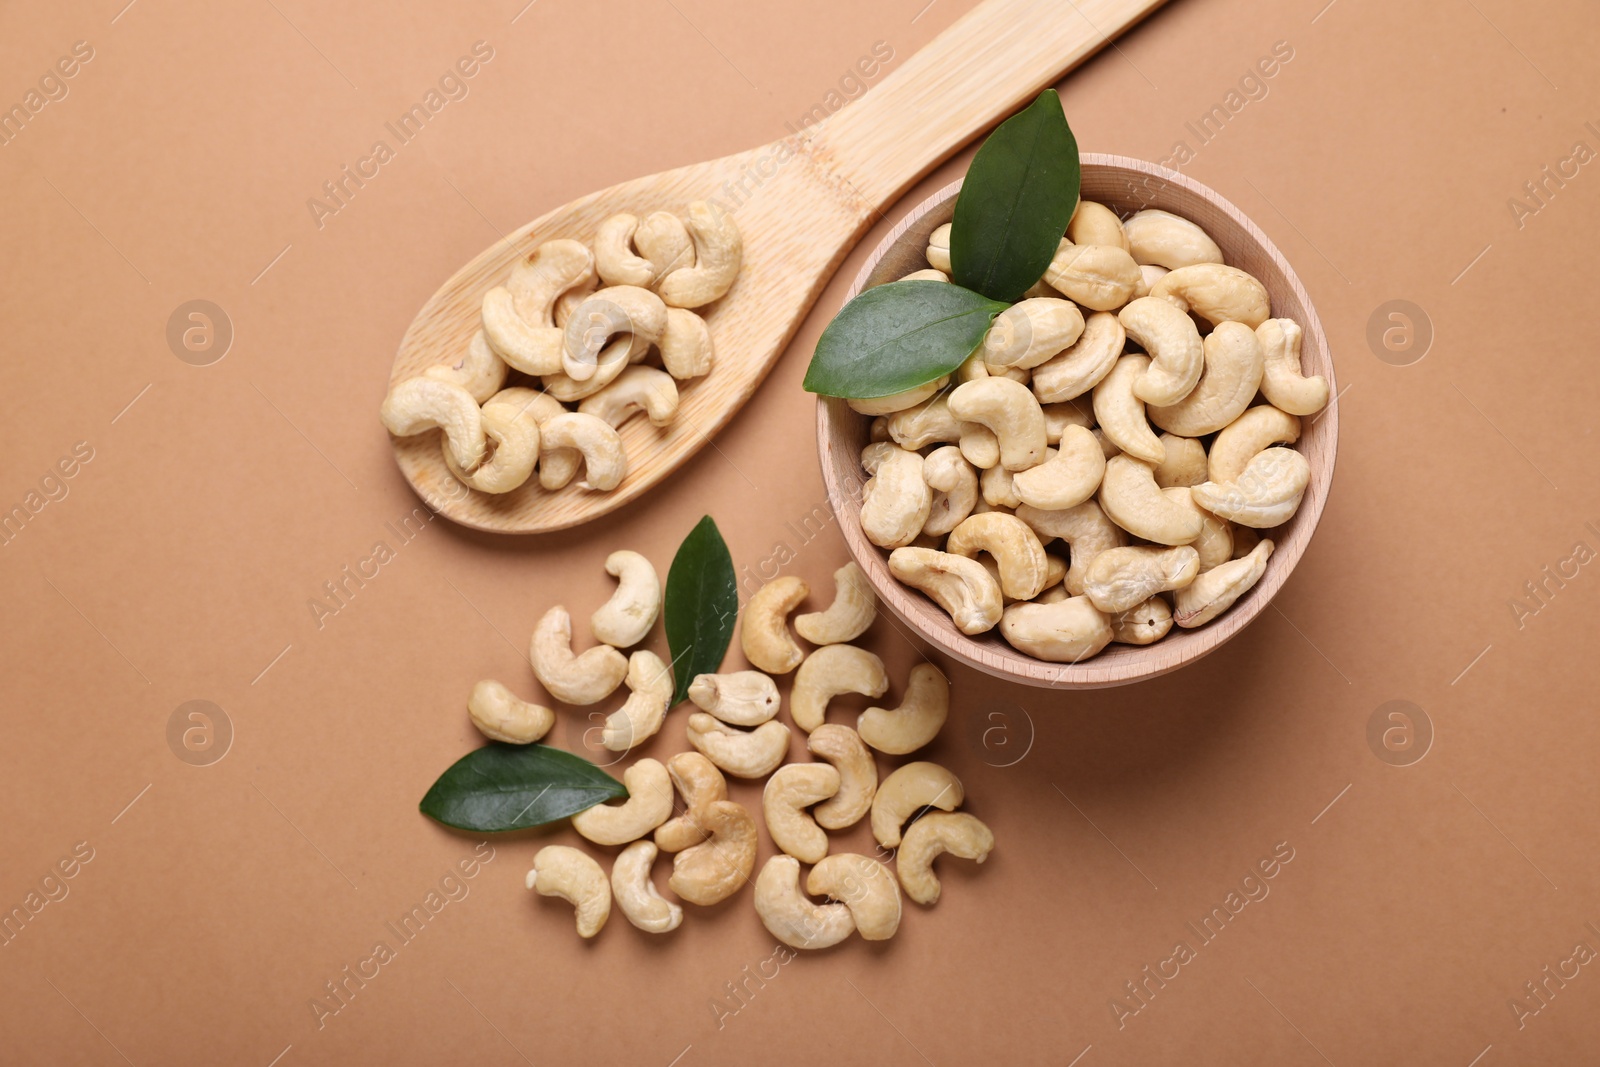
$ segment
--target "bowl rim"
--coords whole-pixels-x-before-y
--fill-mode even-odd
[[[1187,633],[1202,639],[1178,642],[1159,641],[1147,646],[1116,646],[1130,650],[1112,659],[1092,658],[1067,665],[1036,659],[1008,646],[998,649],[961,633],[952,626],[932,630],[902,608],[898,598],[939,611],[924,595],[899,585],[888,573],[886,553],[868,541],[853,515],[840,516],[842,499],[847,495],[835,473],[830,450],[830,428],[834,418],[866,418],[850,410],[842,399],[817,397],[817,444],[825,491],[850,553],[876,590],[879,601],[918,636],[951,657],[985,673],[1041,688],[1090,689],[1124,685],[1155,678],[1196,662],[1237,635],[1263,612],[1298,564],[1321,519],[1332,484],[1338,445],[1338,389],[1333,354],[1309,293],[1281,250],[1243,211],[1215,190],[1177,171],[1129,156],[1085,152],[1080,158],[1082,170],[1111,169],[1165,182],[1205,201],[1243,230],[1277,269],[1306,312],[1300,325],[1308,341],[1324,354],[1330,401],[1313,419],[1328,423],[1320,432],[1329,443],[1313,465],[1313,482],[1294,520],[1295,529],[1278,543],[1261,579],[1223,615]],[[879,242],[853,280],[841,307],[861,292],[884,256],[911,227],[957,194],[964,179],[956,179],[913,206]],[[885,585],[892,585],[900,597],[884,595]]]

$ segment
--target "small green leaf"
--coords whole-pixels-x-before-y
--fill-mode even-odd
[[[1006,306],[962,287],[941,281],[896,281],[866,290],[845,306],[823,332],[803,382],[805,390],[827,396],[864,399],[895,395],[951,373],[981,344],[992,320]]]
[[[1026,109],[1002,123],[982,144],[968,170],[956,204],[951,235],[952,274],[954,282],[999,301],[1013,302],[1042,277],[1056,251],[1077,204],[1081,180],[1078,149],[1055,90],[1047,89]]]
[[[738,611],[737,583],[731,556],[711,516],[704,516],[683,541],[672,562],[666,582],[663,614],[675,681],[674,704],[682,702],[695,675],[715,672],[720,667],[730,642]]]
[[[501,832],[541,825],[579,812],[607,800],[625,798],[628,794],[623,784],[579,756],[541,744],[517,745],[493,742],[462,757],[433,784],[419,805],[421,811],[438,822],[461,829],[482,832]]]

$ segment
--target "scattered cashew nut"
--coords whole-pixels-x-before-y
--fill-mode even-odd
[[[895,877],[884,864],[873,858],[854,853],[840,853],[821,858],[809,873],[805,887],[809,894],[839,901],[848,907],[857,931],[865,941],[887,940],[896,933],[902,915],[901,892]]]
[[[673,788],[667,770],[658,760],[646,758],[637,761],[624,771],[624,783],[628,792],[628,798],[619,805],[597,804],[571,816],[572,827],[582,836],[599,845],[620,845],[640,840],[667,820],[673,812]]]
[[[823,724],[812,731],[808,741],[808,748],[812,754],[832,764],[840,775],[839,787],[832,797],[817,806],[813,812],[816,822],[825,829],[838,830],[854,825],[870,810],[877,786],[876,765],[871,753],[855,730],[839,724]]]
[[[538,740],[547,734],[554,724],[555,716],[551,709],[521,700],[499,681],[484,679],[475,684],[468,698],[468,711],[473,722],[484,735],[492,739],[517,744],[526,744]]]
[[[771,720],[778,712],[780,704],[779,692],[772,678],[760,671],[749,670],[720,674],[701,674],[695,677],[688,690],[689,699],[702,710],[731,725],[754,727]]]
[[[850,936],[855,930],[854,918],[849,908],[843,903],[816,904],[801,893],[799,882],[799,862],[789,855],[775,855],[766,862],[757,878],[754,893],[756,910],[767,930],[782,943],[796,949],[822,949],[837,944]]]
[[[769,721],[753,730],[746,731],[728,725],[711,715],[703,712],[696,712],[690,716],[687,729],[689,742],[723,771],[741,778],[759,778],[769,774],[782,763],[787,753],[790,729],[780,722]]]
[[[572,705],[591,705],[607,697],[621,685],[628,671],[628,659],[613,647],[602,644],[575,656],[571,647],[572,628],[570,615],[564,606],[556,606],[549,609],[538,622],[530,640],[529,659],[536,676],[544,687],[559,700]]]
[[[863,742],[878,751],[893,755],[902,755],[915,751],[929,743],[937,736],[947,718],[950,698],[950,683],[940,670],[931,663],[921,663],[912,668],[902,702],[896,709],[869,707],[858,717],[857,730]]]
[[[834,571],[835,599],[826,611],[801,614],[793,620],[796,632],[807,641],[818,646],[843,643],[854,640],[866,631],[876,616],[877,600],[865,575],[853,560]]]
[[[804,863],[815,864],[827,855],[829,844],[827,834],[805,809],[836,794],[840,785],[840,774],[834,767],[820,763],[798,763],[780,767],[768,780],[763,793],[764,818],[774,844],[785,853]]]
[[[915,814],[925,808],[935,808],[948,812],[957,809],[964,801],[964,786],[952,772],[937,764],[925,760],[902,765],[884,779],[876,791],[871,812],[871,826],[874,837],[885,849],[900,846],[904,824]]]
[[[824,723],[828,703],[836,696],[845,693],[855,693],[877,698],[888,689],[888,679],[881,660],[875,654],[849,644],[832,644],[818,648],[805,658],[796,673],[790,696],[790,714],[796,726],[810,734]]]
[[[597,862],[582,851],[568,846],[550,845],[539,850],[525,879],[526,888],[538,891],[541,895],[561,897],[574,905],[577,931],[582,938],[592,938],[603,928],[609,916],[611,903],[611,887],[605,873]]]
[[[897,871],[906,895],[916,902],[927,905],[936,904],[941,892],[941,884],[932,869],[933,860],[945,853],[983,863],[994,848],[994,835],[983,822],[969,813],[931,813],[918,820],[907,829],[897,852]]]
[[[807,584],[797,576],[782,576],[763,585],[749,600],[742,614],[740,625],[741,646],[746,659],[758,669],[769,674],[780,675],[794,670],[804,658],[804,652],[789,634],[787,627],[787,616],[810,593]]]
[[[629,655],[625,682],[631,693],[621,707],[608,716],[602,730],[602,745],[609,750],[622,752],[639,745],[659,731],[672,704],[674,688],[671,672],[663,661],[653,652],[641,649]]]
[[[635,551],[621,550],[610,553],[605,562],[605,571],[619,580],[617,588],[609,600],[591,616],[591,631],[598,640],[617,648],[628,648],[642,641],[654,624],[660,610],[662,598],[661,585],[655,569],[648,559]]]
[[[640,840],[629,845],[614,859],[610,884],[618,906],[632,926],[649,933],[666,933],[676,929],[682,923],[683,913],[681,906],[662,897],[650,878],[650,872],[659,851],[653,842]]]

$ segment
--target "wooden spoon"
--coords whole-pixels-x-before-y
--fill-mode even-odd
[[[479,326],[483,294],[506,279],[514,262],[546,240],[564,236],[591,242],[599,222],[618,212],[684,211],[696,199],[712,200],[731,211],[744,239],[743,267],[730,293],[702,312],[712,333],[716,364],[708,376],[683,383],[678,417],[664,429],[636,417],[621,427],[630,470],[619,487],[609,492],[586,491],[574,483],[556,492],[542,490],[535,477],[516,491],[496,496],[466,489],[451,475],[442,458],[439,431],[391,440],[403,474],[430,508],[459,523],[494,532],[533,533],[572,527],[609,512],[647,491],[710,441],[759,386],[834,271],[864,232],[901,193],[980,131],[1071,69],[1125,28],[1161,4],[1160,0],[984,0],[854,103],[794,136],[747,152],[622,183],[575,200],[529,223],[461,268],[425,303],[403,338],[391,372],[391,385],[462,354]]]

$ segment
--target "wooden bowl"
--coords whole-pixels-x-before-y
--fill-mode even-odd
[[[1277,546],[1259,583],[1218,618],[1194,630],[1175,628],[1157,643],[1142,647],[1112,644],[1097,656],[1074,665],[1044,662],[1014,649],[995,630],[974,637],[961,634],[944,611],[923,594],[894,580],[887,567],[887,552],[868,541],[860,526],[861,489],[866,477],[858,457],[869,440],[871,419],[851,411],[842,399],[820,398],[817,407],[819,448],[825,487],[848,546],[884,605],[924,639],[955,658],[988,674],[1042,687],[1070,689],[1110,687],[1156,677],[1193,662],[1222,645],[1258,616],[1285,582],[1310,541],[1323,510],[1334,470],[1338,430],[1337,404],[1331,402],[1320,414],[1302,419],[1302,436],[1296,446],[1309,462],[1312,479],[1297,514],[1269,534]],[[1306,291],[1282,254],[1259,228],[1218,193],[1177,172],[1124,156],[1087,154],[1082,157],[1082,198],[1103,203],[1123,215],[1145,208],[1164,209],[1200,224],[1222,249],[1227,263],[1255,275],[1269,291],[1274,316],[1294,319],[1304,330],[1302,362],[1305,373],[1325,376],[1333,398],[1339,393],[1326,336]],[[847,298],[926,266],[924,252],[929,234],[953,216],[959,180],[915,207],[881,243],[859,274]]]

